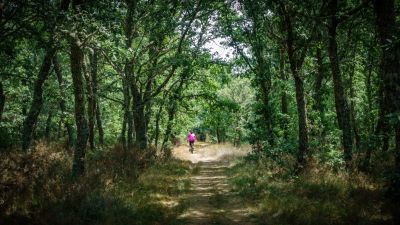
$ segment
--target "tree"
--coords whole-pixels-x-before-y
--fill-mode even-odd
[[[399,118],[400,112],[400,43],[394,39],[399,36],[399,32],[396,23],[395,5],[393,0],[386,1],[374,1],[374,9],[376,16],[376,21],[379,40],[379,43],[381,47],[381,69],[380,74],[382,95],[380,109],[381,116],[380,118],[386,129],[389,123],[394,128],[395,134],[395,173],[400,175],[400,122]],[[400,190],[400,179],[397,177],[392,180],[392,189],[396,191]],[[389,135],[389,130],[384,130],[385,135]]]

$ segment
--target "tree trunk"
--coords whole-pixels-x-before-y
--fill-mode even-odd
[[[63,122],[64,121],[60,118],[59,122],[58,120],[57,131],[57,136],[56,136],[58,140],[61,139],[63,130],[62,128]]]
[[[127,82],[125,78],[124,77],[122,81],[123,91],[123,104],[122,109],[124,113],[123,118],[121,132],[121,140],[124,151],[127,151],[128,146],[127,148],[126,134],[128,119],[130,113],[129,110],[129,103],[130,101],[129,90],[127,86]]]
[[[289,113],[288,106],[288,97],[286,91],[286,87],[284,84],[281,93],[281,112],[284,116],[284,117],[281,122],[281,128],[284,132],[284,139],[287,139],[289,135],[288,132],[288,126],[289,122],[287,116],[288,118]],[[283,47],[279,49],[279,54],[280,58],[279,61],[279,66],[280,78],[283,82],[285,85],[287,82],[288,78],[286,74],[284,51]]]
[[[101,112],[99,99],[97,99],[96,112],[96,122],[98,130],[99,138],[99,143],[102,145],[104,145],[104,131],[101,118]]]
[[[4,111],[5,103],[5,96],[3,86],[3,84],[0,80],[0,121],[2,120],[2,116]]]
[[[221,142],[221,136],[219,126],[217,123],[216,129],[217,143],[220,144]]]
[[[368,53],[368,55],[365,68],[365,81],[367,100],[367,111],[364,113],[366,114],[365,119],[365,123],[368,124],[368,133],[369,139],[367,142],[368,144],[366,153],[362,167],[363,170],[367,170],[369,168],[371,155],[376,145],[376,140],[374,132],[374,123],[372,111],[373,109],[373,100],[372,79],[372,57],[371,48]]]
[[[86,82],[87,103],[88,117],[88,121],[89,135],[88,140],[90,148],[93,151],[95,148],[94,135],[95,137],[95,109],[96,105],[95,100],[93,88],[92,73],[89,72],[89,66],[88,62],[87,57],[83,56],[83,71]]]
[[[45,82],[49,75],[50,68],[52,63],[52,59],[57,49],[51,47],[47,49],[47,50],[44,58],[37,78],[35,82],[33,98],[30,109],[27,116],[24,121],[23,125],[22,138],[22,149],[25,151],[29,149],[30,147],[38,117],[42,108],[43,104],[43,86]]]
[[[102,146],[104,143],[104,131],[101,118],[101,110],[100,103],[98,95],[98,82],[97,75],[98,55],[96,50],[94,50],[92,54],[90,56],[90,62],[91,74],[93,89],[94,104],[96,121],[97,128],[99,136],[99,142]]]
[[[65,116],[67,112],[66,103],[65,99],[62,97],[66,95],[65,89],[65,85],[64,82],[60,65],[58,59],[57,55],[55,55],[53,59],[53,64],[56,76],[57,76],[58,83],[60,91],[60,94],[61,98],[59,104],[61,112],[61,120],[64,124],[67,130],[68,138],[68,144],[69,146],[73,146],[75,141],[74,138],[74,132],[72,124],[67,120],[65,120]]]
[[[351,122],[351,126],[353,129],[354,139],[355,145],[357,149],[360,149],[361,140],[360,136],[358,132],[357,125],[355,104],[355,100],[354,100],[356,96],[355,97],[354,82],[354,72],[355,68],[353,65],[352,68],[350,72],[350,100],[350,110]]]
[[[45,138],[47,142],[50,142],[51,138],[50,140],[51,136],[50,138],[51,130],[51,124],[53,115],[52,111],[49,111],[48,116],[46,121],[45,134]]]
[[[344,89],[341,77],[339,64],[337,52],[337,43],[336,38],[338,21],[337,23],[337,0],[331,0],[328,5],[329,15],[331,16],[330,21],[331,19],[328,29],[329,36],[328,40],[329,48],[328,47],[331,68],[333,80],[334,88],[335,104],[338,122],[339,126],[342,131],[342,142],[344,150],[344,159],[346,163],[346,167],[349,169],[351,165],[352,155],[352,136],[351,121],[348,103],[347,103],[344,91]]]
[[[125,148],[132,149],[133,145],[133,125],[134,127],[133,111],[131,109],[131,97],[133,97],[133,92],[129,90],[132,87],[134,80],[133,81],[134,71],[132,59],[126,58],[125,62],[124,73],[125,73],[123,89],[124,89],[124,120],[127,124],[124,124],[125,130],[127,128],[127,143],[124,143]],[[125,19],[124,29],[125,33],[125,41],[126,49],[131,49],[132,43],[134,36],[134,18],[136,7],[137,2],[134,0],[131,1],[126,1],[127,7],[127,15]],[[132,107],[134,106],[132,102]]]
[[[145,114],[145,108],[144,104],[141,100],[137,101],[137,98],[135,102],[134,120],[134,124],[136,137],[135,144],[140,150],[144,150],[147,149],[148,145],[147,128],[147,126]]]
[[[257,79],[259,86],[261,94],[261,99],[263,103],[263,113],[265,128],[267,132],[267,136],[266,138],[270,146],[274,145],[273,122],[272,115],[272,111],[270,108],[270,94],[272,83],[269,68],[269,64],[265,60],[263,53],[263,47],[257,43],[253,45],[254,52],[256,59],[257,63],[256,70],[257,74]],[[255,36],[257,31],[253,31]],[[259,39],[257,42],[261,42]]]
[[[381,107],[381,110],[385,123],[388,124],[387,118],[390,117],[390,121],[394,121],[389,124],[394,128],[396,134],[395,137],[395,178],[392,178],[391,187],[396,195],[392,197],[398,202],[400,196],[398,195],[400,188],[400,181],[399,177],[400,171],[400,122],[398,118],[400,114],[400,43],[393,40],[400,35],[399,34],[396,24],[395,4],[393,0],[380,1],[374,0],[374,9],[376,16],[377,29],[381,47],[381,71],[380,76],[382,85],[381,89],[383,96]],[[390,129],[382,130],[387,137],[389,136]]]
[[[27,107],[29,103],[27,96],[24,96],[22,100],[23,103],[21,112],[24,117],[27,116]],[[27,84],[27,78],[23,78],[21,82],[22,86],[27,88],[28,90],[29,88]]]
[[[75,104],[75,116],[77,131],[77,137],[75,147],[72,172],[73,177],[77,177],[83,175],[85,171],[85,162],[86,146],[88,139],[88,125],[85,113],[84,83],[83,81],[82,68],[84,56],[83,52],[80,46],[73,40],[70,45],[71,55],[70,53],[71,71],[73,83]]]
[[[165,157],[169,157],[170,155],[170,151],[165,147],[167,147],[167,143],[171,140],[172,132],[172,128],[175,115],[176,102],[173,99],[171,103],[170,101],[170,104],[168,108],[168,118],[167,125],[165,133],[164,138],[162,145],[162,149]]]
[[[164,136],[164,140],[162,145],[162,149],[166,151],[166,145],[171,139],[172,129],[173,123],[175,116],[177,106],[178,108],[177,102],[180,97],[181,97],[181,92],[185,81],[186,80],[182,78],[187,76],[184,75],[188,73],[188,68],[185,68],[185,70],[182,75],[183,75],[176,90],[172,91],[170,97],[168,101],[167,109],[168,113],[168,118],[166,131]],[[170,152],[166,152],[167,156]]]
[[[155,138],[154,143],[155,141],[155,147],[157,148],[158,146],[160,130],[160,124],[161,116],[163,108],[163,107],[162,103],[159,108],[158,112],[156,116],[156,123]]]
[[[299,139],[299,150],[297,158],[298,164],[300,170],[306,166],[306,159],[308,152],[308,135],[307,120],[306,105],[304,93],[304,86],[303,81],[300,77],[296,69],[296,72],[293,72],[295,83],[296,95],[297,109],[298,113]]]
[[[287,50],[290,66],[291,71],[295,82],[296,98],[298,117],[298,144],[297,165],[295,169],[296,174],[300,173],[307,164],[308,144],[308,131],[307,122],[306,103],[304,93],[304,86],[303,81],[299,74],[304,61],[305,56],[305,52],[307,49],[307,47],[303,47],[303,53],[296,57],[295,53],[294,38],[292,19],[288,13],[289,12],[285,12],[283,16],[287,33],[286,43],[287,45]],[[297,51],[301,51],[298,48]]]
[[[323,103],[323,88],[322,86],[324,78],[323,62],[323,58],[321,48],[319,47],[318,46],[316,50],[317,68],[315,80],[315,96],[314,94],[315,106],[316,109],[319,113],[319,115],[322,125],[324,125],[325,119],[325,111]],[[324,127],[322,133],[324,133],[325,128]]]

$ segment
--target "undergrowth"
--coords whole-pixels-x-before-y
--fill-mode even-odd
[[[61,146],[55,145],[38,144],[30,153],[24,153],[13,151],[2,154],[0,160],[1,175],[0,182],[0,224],[35,224],[46,225],[89,224],[93,225],[166,224],[176,224],[176,217],[184,210],[185,204],[178,196],[189,191],[190,185],[188,177],[192,171],[192,163],[173,159],[159,160],[146,156],[123,152],[120,146],[109,148],[99,149],[88,154],[87,169],[85,176],[76,180],[71,179],[71,154],[65,151]]]
[[[312,163],[300,176],[293,176],[288,166],[282,166],[279,161],[249,155],[227,171],[228,176],[231,177],[229,181],[234,193],[241,197],[247,204],[251,204],[256,209],[253,215],[260,224],[282,225],[307,224],[313,225],[336,224],[378,225],[389,224],[394,224],[391,215],[390,206],[384,195],[384,183],[379,179],[372,179],[360,172],[355,172],[350,175],[345,172],[339,172],[317,163]],[[290,157],[285,159],[290,164]]]

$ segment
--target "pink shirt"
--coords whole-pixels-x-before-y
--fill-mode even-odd
[[[189,133],[188,137],[188,141],[193,142],[196,140],[196,137],[194,133]]]

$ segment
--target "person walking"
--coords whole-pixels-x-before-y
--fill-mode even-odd
[[[194,150],[194,144],[196,140],[196,136],[192,130],[190,130],[190,131],[187,138],[189,143],[190,148],[189,150],[192,154]]]

